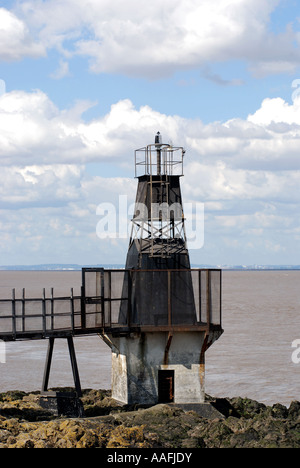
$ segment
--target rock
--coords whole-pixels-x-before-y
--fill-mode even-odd
[[[0,430],[0,443],[3,443],[7,441],[8,437],[12,436],[11,435],[11,432],[7,430]]]
[[[10,448],[22,448],[22,449],[26,448],[27,449],[36,447],[33,441],[30,436],[31,435],[25,434],[21,434],[17,439],[15,444]]]
[[[288,417],[292,419],[297,419],[299,416],[300,418],[300,402],[296,401],[292,401],[288,410]]]
[[[76,445],[76,448],[94,448],[99,446],[98,437],[96,432],[90,430],[86,430],[85,432]]]
[[[109,440],[107,444],[107,448],[150,448],[149,442],[145,441],[144,432],[144,426],[133,427],[127,428],[129,427],[119,426],[111,432]]]
[[[286,419],[288,416],[289,412],[287,408],[283,405],[281,404],[274,404],[272,407],[272,417],[275,418]]]
[[[230,400],[230,402],[235,411],[237,416],[247,418],[251,418],[256,415],[262,413],[267,409],[266,405],[265,405],[254,400],[252,400],[248,398],[242,398],[238,397],[240,398],[234,398]]]
[[[38,395],[21,392],[10,392],[0,395],[0,448],[171,448],[284,448],[300,448],[300,402],[292,402],[289,408],[279,404],[268,406],[247,398],[219,399],[210,398],[210,403],[215,405],[222,414],[220,418],[210,419],[203,417],[195,411],[188,411],[175,405],[157,405],[150,408],[140,408],[121,406],[111,399],[108,391],[96,390],[84,390],[82,401],[86,413],[88,408],[89,416],[84,418],[54,418],[51,414],[44,412],[38,403]]]
[[[230,437],[230,448],[255,448],[260,438],[258,432],[254,429],[250,427],[250,428],[243,432],[238,432],[240,433],[235,434]]]
[[[192,438],[183,439],[181,445],[182,447],[187,448],[192,448],[190,449],[199,448],[206,448],[206,445],[203,439],[198,437],[190,437]]]

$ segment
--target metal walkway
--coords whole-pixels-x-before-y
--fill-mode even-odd
[[[11,299],[0,300],[0,340],[7,341],[41,339],[85,335],[111,333],[125,334],[137,331],[207,331],[221,328],[221,270],[107,270],[96,268],[87,268],[82,270],[82,287],[80,296],[74,296],[72,288],[69,297],[56,297],[52,288],[49,298],[44,291],[41,298],[28,298],[24,289],[17,294],[13,288]],[[149,283],[155,286],[155,290],[146,289]]]
[[[44,289],[42,298],[26,298],[26,293],[24,289],[21,297],[17,298],[15,289],[12,292],[12,299],[0,300],[0,339],[4,341],[26,340],[73,336],[85,334],[96,334],[100,332],[103,327],[97,326],[96,313],[90,314],[87,311],[88,316],[94,315],[93,327],[89,328],[85,327],[86,321],[86,311],[83,316],[82,296],[74,296],[72,289],[69,297],[55,297],[52,290],[51,297],[46,297]],[[100,300],[102,298],[95,298],[95,301]]]

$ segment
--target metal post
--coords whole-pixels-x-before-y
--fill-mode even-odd
[[[111,329],[112,324],[111,320],[112,318],[111,301],[111,271],[109,271],[108,274],[108,299],[109,297],[108,306],[108,325]]]
[[[127,325],[130,329],[131,325],[132,319],[132,305],[131,301],[132,293],[132,271],[128,271],[124,274],[129,276],[127,276],[128,280],[128,299],[127,318]],[[126,275],[124,278],[126,282]]]
[[[71,296],[70,300],[71,312],[71,327],[73,332],[75,328],[75,322],[74,311],[75,313],[74,306],[74,299],[73,288],[71,288]]]
[[[207,329],[210,330],[211,316],[211,277],[210,270],[207,270],[207,274],[206,293],[206,298],[207,316]]]
[[[42,308],[42,314],[43,330],[44,336],[46,333],[46,296],[45,287],[43,290]]]
[[[167,272],[168,278],[168,325],[170,326],[172,325],[172,321],[171,304],[171,284],[171,272],[169,271]]]
[[[25,288],[23,288],[22,295],[22,332],[25,332]]]
[[[161,175],[161,150],[159,149],[157,149],[157,175]]]
[[[47,354],[44,372],[42,387],[42,392],[47,392],[48,388],[49,379],[51,366],[53,353],[54,343],[55,338],[51,337],[49,338]]]
[[[51,317],[51,331],[55,330],[54,329],[54,288],[51,288],[51,313],[50,311]]]
[[[198,281],[199,301],[199,321],[201,324],[202,320],[202,302],[201,297],[202,293],[201,282],[201,270],[198,270]]]
[[[221,328],[222,325],[222,271],[220,271],[220,322],[219,324]]]
[[[71,361],[72,369],[77,396],[80,397],[82,396],[82,392],[81,387],[79,374],[76,357],[74,345],[72,336],[71,336],[67,338],[68,342],[69,352]]]
[[[104,329],[105,325],[105,308],[104,293],[105,289],[103,288],[105,287],[104,282],[104,269],[101,269],[101,310],[102,318],[101,316],[102,322],[102,326]]]
[[[12,332],[15,340],[16,336],[16,298],[15,289],[13,289],[12,292]]]
[[[85,296],[85,286],[82,286],[81,289],[81,327],[82,329],[86,329],[86,313]]]

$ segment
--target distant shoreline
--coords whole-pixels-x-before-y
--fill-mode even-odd
[[[113,264],[91,265],[63,264],[43,264],[39,265],[22,265],[4,266],[0,266],[0,271],[46,271],[69,272],[80,271],[84,268],[93,268],[116,269],[124,269],[124,264]],[[300,271],[300,265],[231,265],[192,265],[192,268],[207,269],[212,269],[216,268],[225,271]]]

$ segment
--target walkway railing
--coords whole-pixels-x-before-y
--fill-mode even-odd
[[[26,298],[26,293],[24,288],[21,297],[16,297],[16,290],[12,289],[12,299],[0,300],[0,339],[5,340],[45,338],[52,336],[61,336],[80,334],[83,332],[83,322],[85,321],[82,316],[82,296],[74,296],[72,288],[68,297],[55,297],[53,288],[50,297],[46,297],[45,288],[41,298]]]
[[[93,268],[82,269],[83,277],[84,313],[95,314],[98,319],[98,324],[102,319],[102,326],[107,329],[122,328],[137,328],[156,331],[173,328],[182,329],[202,328],[207,330],[216,327],[221,329],[221,295],[222,271],[215,269],[166,270],[109,270]]]
[[[0,300],[0,339],[5,340],[37,339],[112,332],[125,333],[138,329],[144,331],[161,331],[173,329],[182,330],[200,330],[221,329],[221,270],[110,270],[91,268],[82,270],[82,291],[80,296],[74,296],[72,288],[68,297],[55,297],[54,290],[47,296],[44,288],[41,298],[27,298],[25,290],[17,297],[15,288],[10,299]]]

